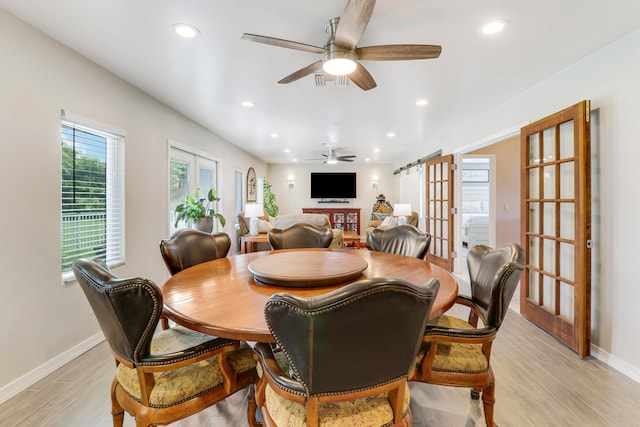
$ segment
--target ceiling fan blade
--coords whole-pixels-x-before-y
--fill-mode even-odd
[[[355,158],[358,156],[354,155],[346,155],[344,156],[339,156],[336,158],[343,160],[341,159],[346,159]]]
[[[370,46],[356,49],[356,53],[360,61],[361,60],[391,61],[398,60],[407,60],[428,59],[439,58],[442,49],[441,46],[434,45],[401,44],[399,45],[390,45]]]
[[[283,84],[287,84],[297,80],[308,75],[316,72],[322,70],[322,61],[320,60],[305,67],[301,69],[296,71],[277,82]]]
[[[362,64],[358,63],[357,67],[355,71],[348,75],[349,79],[363,90],[367,91],[376,87],[377,85],[375,81],[371,75]]]
[[[270,37],[246,33],[244,33],[241,38],[245,40],[286,48],[309,52],[314,53],[323,53],[326,49],[320,47],[293,41]]]
[[[350,49],[355,48],[366,28],[373,12],[375,5],[375,0],[349,0],[339,19],[335,37],[335,44],[343,48]]]
[[[352,162],[355,160],[353,159],[347,159],[338,157],[337,160],[339,161],[348,162]]]

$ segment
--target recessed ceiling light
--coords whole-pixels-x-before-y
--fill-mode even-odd
[[[419,106],[424,106],[428,104],[429,103],[428,100],[424,99],[420,99],[416,101],[416,105]]]
[[[507,25],[507,21],[506,20],[498,19],[500,20],[495,20],[488,23],[481,27],[481,32],[486,35],[494,34],[503,31]]]
[[[370,158],[365,158],[364,161],[366,162],[370,162]]]
[[[198,36],[200,32],[197,28],[188,24],[178,23],[171,26],[174,32],[181,37],[186,38],[194,38]]]
[[[378,152],[380,152],[380,149],[379,148],[376,148],[372,150],[377,153]]]
[[[393,132],[389,132],[385,135],[389,138],[393,138],[397,135]]]
[[[297,158],[293,158],[292,160],[293,162],[297,162],[299,160]]]
[[[247,100],[241,103],[242,106],[249,108],[255,106],[255,103],[253,101]]]
[[[283,150],[285,153],[289,153],[291,151],[289,149],[285,149]]]
[[[280,136],[276,133],[271,133],[269,136],[272,138],[277,138]]]

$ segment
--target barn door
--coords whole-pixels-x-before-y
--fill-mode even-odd
[[[590,354],[590,324],[591,266],[590,249],[591,229],[590,144],[589,101],[584,101],[521,129],[521,240],[526,252],[526,264],[521,283],[520,311],[524,316],[550,333],[575,351],[583,358]]]
[[[452,215],[453,201],[453,155],[448,155],[426,161],[426,231],[432,235],[427,260],[450,271],[453,269],[453,252],[454,248],[453,233],[453,219]]]

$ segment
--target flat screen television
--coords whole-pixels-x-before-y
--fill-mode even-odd
[[[352,199],[357,197],[356,190],[356,172],[334,173],[315,173],[311,172],[311,198],[322,199]]]

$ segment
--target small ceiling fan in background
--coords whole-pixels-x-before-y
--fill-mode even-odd
[[[322,146],[328,149],[328,154],[321,154],[322,158],[312,159],[307,160],[324,160],[323,163],[330,164],[335,164],[339,162],[352,162],[356,159],[356,155],[344,155],[340,156],[336,154],[336,151],[340,149],[332,145],[323,142]]]
[[[329,37],[324,47],[320,47],[298,42],[248,33],[243,34],[242,39],[270,45],[313,53],[322,54],[322,59],[315,62],[281,79],[278,83],[285,84],[290,83],[308,75],[323,70],[329,74],[336,75],[347,75],[350,80],[365,91],[375,88],[377,84],[371,75],[359,61],[373,60],[378,61],[413,60],[438,58],[441,52],[441,46],[416,44],[383,45],[358,48],[357,45],[369,22],[375,5],[375,0],[348,0],[342,15],[329,21],[326,27]]]

